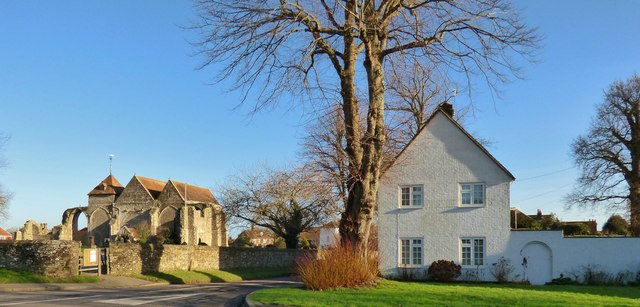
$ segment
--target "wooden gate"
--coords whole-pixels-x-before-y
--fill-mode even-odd
[[[109,274],[109,265],[108,267],[109,259],[109,253],[108,248],[87,248],[82,250],[82,252],[79,258],[78,267],[78,271],[79,275],[95,275],[99,276],[103,274]]]

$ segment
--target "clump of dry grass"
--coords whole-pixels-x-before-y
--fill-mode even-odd
[[[379,274],[378,265],[378,252],[365,247],[361,247],[348,243],[336,246],[336,247],[319,251],[317,255],[309,254],[298,259],[296,269],[307,289],[316,290],[324,290],[338,288],[350,288],[366,286],[373,284]]]

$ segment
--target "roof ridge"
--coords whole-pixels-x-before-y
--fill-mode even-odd
[[[441,113],[451,122],[478,147],[482,151],[502,170],[513,180],[515,180],[514,175],[505,167],[480,143],[463,127],[440,107],[438,107],[430,116],[425,123],[411,139],[407,144],[393,160],[383,172],[383,174],[390,168],[392,167],[399,158],[405,151],[413,142],[427,127],[436,116]]]

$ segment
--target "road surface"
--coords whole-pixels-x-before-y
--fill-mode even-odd
[[[248,293],[262,288],[286,286],[299,286],[300,283],[289,280],[263,280],[261,281],[246,281],[230,283],[216,283],[197,285],[169,285],[146,287],[84,290],[70,291],[72,290],[27,292],[0,293],[0,306],[234,306],[241,306],[244,302],[244,298]]]

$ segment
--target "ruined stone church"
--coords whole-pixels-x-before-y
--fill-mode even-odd
[[[78,240],[87,245],[91,242],[103,247],[108,242],[124,235],[136,237],[142,235],[162,237],[165,242],[177,244],[219,246],[227,246],[226,219],[221,207],[209,189],[172,180],[164,181],[138,176],[134,176],[124,188],[115,177],[110,174],[92,190],[88,194],[88,206],[71,208],[64,212],[59,236],[59,240]],[[78,229],[78,216],[85,214],[87,221],[86,235],[83,239],[83,232]]]

